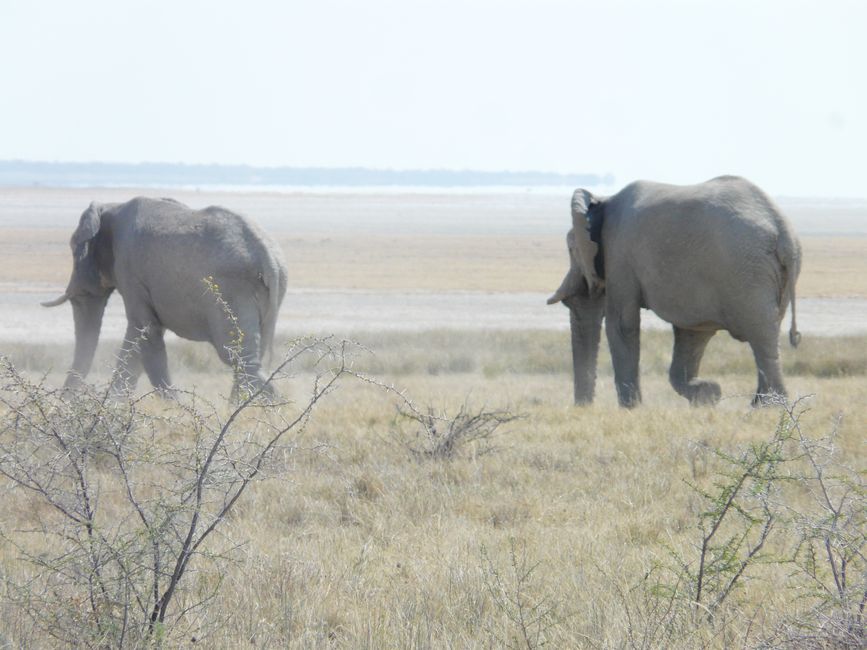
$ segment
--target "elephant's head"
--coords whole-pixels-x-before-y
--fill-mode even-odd
[[[576,404],[587,404],[593,401],[596,376],[596,368],[604,307],[604,266],[601,237],[604,204],[586,190],[580,189],[574,192],[572,200],[572,214],[573,226],[567,235],[570,266],[560,286],[548,300],[548,304],[563,302],[570,310],[574,380],[574,399]]]
[[[90,370],[98,341],[106,302],[113,289],[111,268],[113,263],[109,229],[103,227],[103,215],[106,207],[93,202],[81,216],[79,225],[71,237],[70,244],[73,256],[73,271],[65,293],[54,300],[42,303],[45,307],[55,307],[69,300],[73,307],[76,342],[73,364],[66,379],[65,387],[77,386]]]

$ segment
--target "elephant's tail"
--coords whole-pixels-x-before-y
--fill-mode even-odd
[[[788,289],[790,293],[791,315],[791,323],[789,333],[789,339],[791,347],[797,347],[801,339],[801,333],[797,330],[796,319],[796,306],[794,281],[787,281]]]
[[[792,347],[797,347],[801,339],[801,335],[797,328],[796,317],[796,295],[795,286],[800,270],[801,251],[798,242],[785,231],[783,235],[778,242],[777,255],[783,267],[783,272],[785,277],[781,295],[781,305],[788,301],[791,307],[791,322],[789,332],[789,342]]]

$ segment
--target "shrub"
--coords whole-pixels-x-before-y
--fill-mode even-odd
[[[698,537],[691,552],[668,549],[670,561],[655,564],[638,584],[619,595],[628,619],[627,640],[632,647],[670,646],[679,644],[700,645],[713,638],[731,638],[733,621],[740,623],[744,636],[737,644],[746,646],[800,648],[863,648],[867,640],[865,629],[865,605],[867,601],[867,493],[862,472],[848,466],[835,445],[836,425],[827,436],[815,439],[805,434],[800,423],[805,404],[801,399],[793,404],[779,402],[780,420],[770,440],[757,442],[731,452],[708,449],[723,465],[706,487],[690,484],[699,499],[696,526]],[[761,567],[773,565],[787,572],[785,583],[793,595],[794,612],[762,638],[747,644],[752,622],[760,613],[742,610],[735,596],[748,580],[761,584]]]
[[[506,410],[489,411],[482,408],[474,411],[465,400],[456,414],[450,415],[445,412],[439,412],[429,405],[424,412],[418,410],[408,399],[398,406],[398,417],[414,425],[410,431],[402,430],[394,435],[417,458],[449,459],[455,456],[460,449],[472,443],[482,446],[482,451],[490,451],[493,438],[500,427],[523,417]]]
[[[111,395],[108,388],[85,387],[73,395],[24,378],[7,358],[0,358],[0,471],[12,498],[19,500],[25,527],[4,528],[2,538],[23,560],[19,574],[5,577],[9,596],[38,630],[60,644],[79,647],[139,647],[172,639],[200,638],[209,631],[202,612],[220,588],[220,575],[237,545],[225,531],[227,521],[249,486],[281,468],[280,459],[293,450],[289,437],[304,427],[317,404],[335,389],[347,370],[347,344],[324,339],[297,340],[264,386],[250,392],[226,415],[204,396],[177,390],[167,402],[151,392],[137,398]],[[310,357],[318,369],[309,396],[295,405],[285,401],[262,403],[259,398],[273,383],[286,379],[292,366]]]

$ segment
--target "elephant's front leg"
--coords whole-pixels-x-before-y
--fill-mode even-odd
[[[611,309],[611,296],[609,295],[608,302],[609,308],[606,313],[606,333],[610,348],[614,370],[616,388],[620,405],[624,407],[633,407],[641,403],[639,376],[640,342],[640,308],[636,305],[626,309]]]
[[[715,405],[721,397],[721,387],[715,382],[697,379],[701,359],[708,343],[716,331],[697,331],[684,329],[674,326],[674,346],[669,375],[671,385],[679,394],[687,398],[692,405]]]

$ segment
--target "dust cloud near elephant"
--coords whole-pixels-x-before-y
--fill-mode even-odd
[[[632,183],[611,197],[597,197],[582,188],[575,191],[572,200],[572,227],[567,236],[570,266],[562,283],[547,303],[563,302],[570,310],[575,404],[585,404],[593,401],[601,326],[604,317],[619,404],[628,408],[641,402],[639,374],[640,309],[650,309],[674,327],[674,347],[669,376],[672,387],[693,404],[714,404],[721,398],[720,384],[697,377],[707,343],[718,330],[726,330],[736,339],[751,345],[759,375],[754,405],[786,394],[780,362],[779,329],[787,307],[791,304],[790,344],[795,347],[800,339],[795,320],[795,286],[801,266],[801,247],[787,219],[762,190],[743,178],[727,176],[690,186],[677,186],[644,181]]]
[[[218,206],[196,211],[174,200],[139,197],[124,203],[92,204],[82,213],[78,226],[70,240],[74,266],[67,288],[60,297],[43,305],[53,307],[68,301],[72,304],[75,335],[74,359],[65,383],[67,388],[80,384],[91,368],[100,333],[105,306],[113,290],[122,296],[128,323],[111,386],[117,391],[134,387],[143,370],[154,387],[162,391],[171,387],[164,336],[167,329],[186,339],[210,342],[224,362],[235,367],[235,390],[242,385],[258,390],[266,384],[261,361],[273,342],[276,319],[287,285],[287,272],[279,247],[250,220]]]

